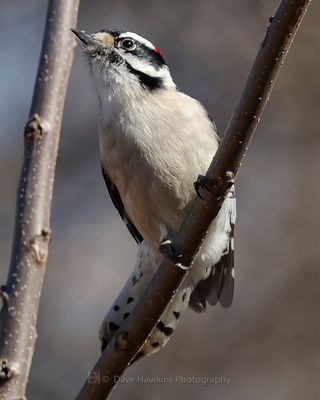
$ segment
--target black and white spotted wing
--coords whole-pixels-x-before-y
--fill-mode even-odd
[[[221,258],[219,262],[215,268],[215,272],[213,276],[214,286],[215,290],[207,295],[207,300],[210,305],[213,305],[217,303],[217,301],[224,307],[230,307],[232,303],[234,294],[234,224],[231,224],[231,228],[230,237],[227,250],[225,254]]]
[[[143,237],[142,236],[125,212],[124,206],[117,188],[113,182],[103,168],[102,167],[102,172],[108,191],[112,201],[114,205],[118,211],[122,219],[126,225],[129,231],[130,232],[137,243],[141,243],[143,241]]]
[[[189,306],[197,312],[202,312],[206,310],[206,302],[213,306],[219,302],[223,307],[230,307],[232,303],[234,294],[234,223],[230,221],[231,230],[227,248],[220,260],[214,267],[210,276],[206,279],[198,283],[198,284],[190,297]]]

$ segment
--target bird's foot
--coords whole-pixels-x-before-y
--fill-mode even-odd
[[[201,200],[204,200],[204,198],[201,192],[202,191],[205,189],[206,190],[210,192],[211,192],[211,190],[209,186],[210,181],[207,177],[203,175],[199,175],[197,179],[194,183],[194,187],[196,192],[198,196]]]
[[[182,254],[177,254],[177,253],[170,239],[165,239],[167,240],[163,240],[160,245],[159,248],[160,253],[164,255],[176,264],[181,264]]]

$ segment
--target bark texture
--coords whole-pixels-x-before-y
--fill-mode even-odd
[[[6,285],[1,287],[2,307],[0,315],[0,399],[24,399],[26,387],[36,340],[36,326],[39,302],[48,254],[48,247],[51,239],[50,216],[53,186],[62,115],[69,74],[73,58],[75,42],[69,28],[76,25],[79,0],[50,0],[49,2],[43,42],[30,113],[24,132],[24,156],[17,197],[15,226],[10,267]]]

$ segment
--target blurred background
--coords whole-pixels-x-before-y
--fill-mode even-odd
[[[125,377],[185,377],[187,381],[201,377],[223,377],[231,383],[202,385],[196,383],[120,384],[113,394],[113,399],[236,399],[285,399],[319,398],[320,342],[320,243],[319,239],[320,103],[320,2],[313,1],[283,68],[237,180],[238,218],[236,233],[236,292],[233,307],[227,310],[216,307],[199,316],[190,310],[184,314],[176,332],[164,350],[137,363],[126,371]],[[39,314],[37,343],[28,389],[28,397],[34,400],[53,399],[69,399],[74,397],[99,353],[98,329],[104,313],[120,290],[134,263],[136,245],[109,201],[100,170],[96,126],[97,102],[85,59],[77,48],[66,101],[57,169],[52,216],[53,237]],[[79,27],[89,32],[108,27],[134,31],[148,38],[162,49],[175,81],[182,90],[203,102],[223,133],[234,108],[265,32],[269,17],[275,13],[279,0],[235,0],[115,1],[81,0]],[[22,133],[29,109],[43,32],[47,2],[40,0],[1,0],[0,27],[0,124],[0,237],[1,283],[5,281],[9,262],[15,207],[15,192],[21,165],[23,145]]]

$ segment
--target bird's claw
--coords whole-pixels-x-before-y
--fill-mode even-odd
[[[198,196],[201,200],[204,200],[204,198],[201,193],[201,190],[205,189],[210,192],[211,190],[209,186],[209,180],[206,176],[202,175],[199,175],[197,179],[194,183],[194,187],[196,192]]]
[[[163,240],[160,245],[159,248],[160,253],[164,255],[176,264],[178,264],[180,263],[182,258],[182,254],[177,254],[172,243],[170,239],[166,239],[168,240]]]

